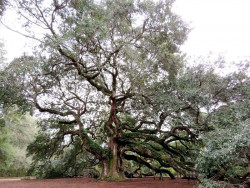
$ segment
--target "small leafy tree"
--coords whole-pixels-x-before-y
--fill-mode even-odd
[[[3,48],[3,43],[0,43],[0,64],[1,68],[0,75],[0,136],[0,176],[25,176],[31,162],[31,158],[26,158],[26,149],[28,145],[33,141],[36,131],[37,133],[36,120],[27,113],[28,106],[27,102],[21,94],[20,91],[22,90],[21,83],[16,80],[11,80],[10,74],[11,70],[6,68],[5,60],[4,56],[5,52]]]

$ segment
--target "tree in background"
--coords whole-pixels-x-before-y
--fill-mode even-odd
[[[24,115],[17,107],[13,107],[5,110],[3,119],[4,121],[4,129],[5,131],[3,135],[6,139],[5,139],[4,143],[2,143],[0,147],[2,150],[2,146],[8,146],[6,156],[7,159],[5,163],[1,163],[0,168],[0,176],[22,176],[26,175],[31,163],[31,158],[26,158],[26,151],[27,147],[34,139],[35,134],[37,133],[36,120],[32,117],[26,113]]]
[[[10,143],[9,131],[8,130],[5,126],[5,122],[4,119],[1,113],[0,126],[0,165],[0,171],[5,170],[8,168],[8,164],[9,164],[11,160],[11,156],[13,151],[13,148]]]
[[[5,122],[3,117],[2,104],[2,97],[0,99],[1,100],[0,103],[1,106],[0,107],[1,112],[0,115],[0,163],[3,164],[1,168],[6,167],[6,163],[8,163],[11,150],[12,150],[11,146],[9,143],[8,131],[5,127]],[[4,56],[5,52],[4,50],[4,46],[2,42],[0,42],[0,65],[2,66],[4,63]],[[1,83],[0,92],[1,96],[2,96],[3,90],[2,84],[3,82],[1,78]]]
[[[9,74],[10,70],[6,68],[4,56],[3,43],[0,43],[0,62],[1,66],[0,77],[0,176],[25,176],[31,162],[31,158],[27,159],[26,156],[26,149],[29,144],[33,141],[34,137],[37,132],[36,120],[27,113],[27,106],[26,102],[20,94],[20,82],[16,80],[10,80]]]

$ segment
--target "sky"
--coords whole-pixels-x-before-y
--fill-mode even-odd
[[[211,52],[217,55],[222,55],[226,57],[226,59],[233,61],[239,59],[245,59],[250,57],[250,0],[176,0],[175,4],[174,9],[189,25],[192,29],[186,42],[183,46],[182,50],[191,56],[202,56],[207,55]]]
[[[174,4],[173,10],[185,20],[189,25],[191,29],[187,40],[181,49],[185,53],[190,57],[206,56],[210,54],[221,55],[231,62],[240,59],[245,59],[250,57],[250,0],[177,0]],[[11,61],[12,59],[21,55],[25,52],[29,51],[32,46],[32,41],[18,34],[1,27],[0,28],[0,38],[4,41],[7,54],[7,61]]]

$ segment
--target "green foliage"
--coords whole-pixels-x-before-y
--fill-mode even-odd
[[[30,61],[34,59],[30,57],[24,57],[22,58],[18,58],[13,60],[10,65],[6,66],[4,69],[0,71],[0,96],[1,108],[6,109],[13,106],[13,105],[17,105],[22,112],[32,111],[31,105],[27,102],[27,98],[25,97],[25,93],[24,88],[26,83],[25,82],[25,75],[29,77],[28,73],[35,72],[34,67],[37,67],[37,63]],[[22,61],[22,64],[19,63]]]
[[[75,143],[68,143],[66,137],[80,138],[84,148],[100,160],[107,160],[112,161],[117,158],[125,144],[125,140],[133,140],[127,143],[132,151],[137,150],[142,156],[145,151],[151,152],[152,156],[162,160],[161,155],[164,150],[164,140],[157,139],[155,128],[145,124],[139,132],[136,128],[140,121],[158,121],[158,112],[152,111],[152,106],[148,102],[141,105],[142,96],[153,89],[155,83],[164,79],[174,80],[183,65],[183,59],[178,47],[185,41],[188,29],[185,23],[171,11],[173,0],[156,2],[152,1],[95,1],[75,0],[68,3],[56,1],[40,2],[36,3],[24,0],[12,5],[21,11],[24,19],[28,18],[32,15],[37,14],[29,20],[25,20],[26,31],[38,25],[46,29],[46,37],[41,40],[39,54],[35,57],[22,57],[15,60],[7,69],[11,79],[10,84],[18,80],[23,80],[17,87],[12,87],[14,91],[24,97],[24,102],[29,101],[41,112],[48,113],[42,120],[42,129],[35,142],[29,146],[30,153],[34,155],[34,161],[45,160],[60,155],[65,146]],[[113,152],[112,143],[117,144],[118,152]],[[123,127],[123,123],[129,125],[129,131]],[[139,119],[142,109],[144,119]],[[139,148],[135,147],[137,142],[142,143]],[[118,165],[118,161],[114,161],[111,166]],[[150,139],[150,145],[145,139]],[[158,128],[159,133],[162,128]],[[56,167],[53,172],[57,172]],[[154,143],[155,138],[158,142]]]
[[[52,136],[50,133],[42,133],[41,130],[39,134],[36,138],[35,142],[34,142],[28,146],[29,155],[33,155],[33,163],[31,168],[29,170],[39,178],[52,178],[65,177],[84,176],[99,177],[100,175],[98,171],[94,168],[98,163],[99,161],[95,159],[95,157],[91,155],[85,150],[82,147],[80,139],[76,137],[72,137],[71,140],[65,139],[64,142],[65,145],[58,145],[58,143],[63,144],[61,138],[57,138],[55,137],[51,140],[48,138]]]
[[[200,172],[202,174],[206,177],[216,177],[216,175],[221,174],[222,177],[227,177],[230,181],[230,177],[234,178],[241,177],[249,171],[248,162],[249,164],[249,151],[250,139],[249,134],[250,136],[249,127],[250,126],[249,121],[242,124],[232,127],[227,127],[227,129],[221,129],[217,128],[213,131],[209,133],[204,136],[205,150],[201,152],[200,156],[197,160],[197,168]]]
[[[0,71],[2,69],[4,65],[5,57],[6,52],[4,48],[4,44],[0,39]]]
[[[0,165],[0,171],[2,171],[7,169],[12,158],[13,150],[14,149],[12,145],[10,143],[9,131],[5,126],[5,122],[3,125],[4,120],[2,119],[1,118],[2,122],[0,126]]]
[[[226,188],[227,186],[227,184],[225,183],[220,183],[220,184],[214,181],[207,179],[203,179],[203,181],[196,187],[201,188]]]
[[[231,82],[234,85],[229,86],[229,90],[226,97],[228,101],[216,108],[211,117],[209,124],[211,131],[201,134],[204,143],[204,147],[196,161],[196,168],[205,178],[222,179],[232,183],[241,183],[245,181],[244,175],[249,172],[249,166],[250,132],[249,106],[250,98],[249,92],[250,86],[249,78],[237,74],[231,76]],[[240,78],[238,80],[234,78]]]
[[[35,57],[24,56],[15,60],[7,67],[1,83],[3,96],[4,106],[15,103],[27,110],[30,104],[41,112],[41,129],[34,142],[29,145],[28,150],[34,161],[34,168],[40,177],[49,177],[68,176],[76,166],[86,167],[88,157],[104,164],[109,164],[107,169],[102,174],[109,178],[120,179],[119,174],[124,171],[121,161],[131,160],[157,172],[163,171],[173,178],[173,173],[167,169],[173,169],[184,176],[190,171],[194,171],[194,162],[198,160],[197,169],[206,176],[216,170],[233,177],[244,172],[244,166],[236,164],[237,153],[245,156],[249,138],[243,134],[249,126],[249,77],[241,73],[222,77],[215,73],[214,69],[204,66],[185,68],[183,57],[179,49],[181,44],[185,41],[188,31],[187,25],[176,15],[171,10],[174,1],[147,1],[121,0],[89,1],[83,0],[61,1],[41,1],[13,0],[13,5],[21,14],[20,22],[24,22],[25,28],[29,35],[40,41]],[[42,37],[35,32],[37,26],[47,34]],[[215,139],[219,134],[228,135]],[[153,160],[157,162],[154,168],[151,163]],[[92,153],[87,156],[86,152]],[[233,132],[234,128],[238,130]]]
[[[2,176],[22,176],[26,175],[28,169],[31,162],[31,158],[26,158],[26,146],[33,141],[35,133],[37,132],[36,125],[36,120],[32,117],[27,114],[22,114],[17,107],[14,107],[4,110],[4,114],[3,119],[5,123],[4,126],[1,126],[0,130],[2,134],[0,136],[0,149],[1,153],[0,174]]]

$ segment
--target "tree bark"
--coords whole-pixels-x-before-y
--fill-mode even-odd
[[[121,164],[122,166],[121,161],[118,150],[118,144],[116,143],[114,138],[110,138],[109,145],[109,149],[111,150],[111,154],[110,159],[104,160],[103,163],[103,167],[102,174],[100,178],[102,180],[125,180],[126,178],[123,171],[120,169],[122,169]]]

